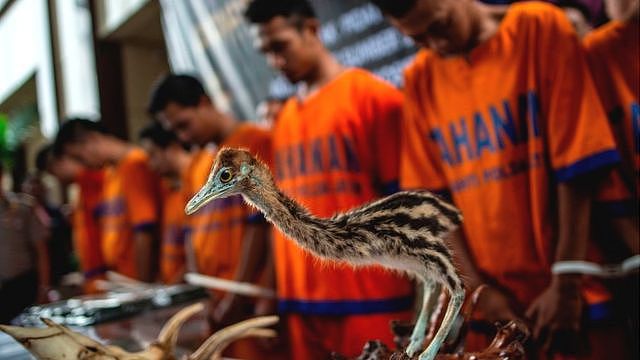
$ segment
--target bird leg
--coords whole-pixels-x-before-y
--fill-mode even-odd
[[[430,313],[429,309],[430,303],[435,294],[439,293],[437,284],[431,278],[425,278],[423,281],[423,300],[421,310],[418,315],[415,325],[410,338],[410,343],[406,349],[406,353],[411,356],[417,353],[422,347],[430,317]]]
[[[464,301],[464,292],[463,288],[458,290],[453,290],[445,314],[444,318],[435,336],[425,351],[419,355],[419,360],[434,360],[441,346],[449,332]]]

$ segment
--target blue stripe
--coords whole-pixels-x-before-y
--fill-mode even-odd
[[[603,216],[609,218],[614,218],[625,217],[633,215],[637,212],[637,200],[629,199],[623,199],[625,200],[609,201],[599,201],[595,202],[594,206],[594,210],[599,216]]]
[[[267,222],[263,214],[258,212],[249,216],[247,219],[247,223],[252,224],[262,224]]]
[[[106,266],[101,266],[96,268],[90,269],[84,272],[84,277],[87,279],[89,279],[93,277],[101,275],[107,272],[108,271],[108,267]]]
[[[382,184],[382,194],[385,195],[390,195],[400,191],[399,183],[398,180],[395,180]]]
[[[278,309],[280,313],[300,313],[310,315],[339,315],[370,314],[396,312],[406,310],[411,308],[414,301],[413,296],[406,296],[397,298],[374,300],[350,301],[315,301],[293,300],[280,300],[278,304]]]
[[[143,223],[138,224],[134,226],[133,227],[133,231],[136,232],[144,232],[152,230],[156,227],[156,223],[154,222],[145,222]]]
[[[591,155],[568,166],[556,170],[555,174],[557,182],[564,182],[572,180],[577,177],[604,167],[613,165],[621,161],[620,156],[616,150],[608,150]]]
[[[611,319],[613,314],[611,302],[603,302],[601,303],[589,304],[587,310],[588,318],[590,322],[602,322]]]

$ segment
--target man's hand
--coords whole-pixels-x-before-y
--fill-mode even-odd
[[[583,307],[580,291],[580,283],[579,276],[557,276],[553,278],[550,286],[536,299],[533,302],[527,311],[526,316],[533,321],[533,337],[540,344],[542,353],[548,353],[553,350],[551,346],[554,337],[560,332],[570,332],[576,334],[579,332],[581,324],[582,307]]]
[[[477,308],[481,313],[484,320],[491,324],[498,322],[505,323],[511,320],[518,318],[512,308],[510,300],[507,296],[497,289],[489,286],[482,292],[478,301]]]
[[[232,324],[241,320],[243,320],[242,308],[244,303],[243,299],[242,299],[234,294],[226,294],[217,304],[213,312],[213,319],[217,325],[217,326],[222,327]]]

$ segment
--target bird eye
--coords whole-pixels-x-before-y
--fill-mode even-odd
[[[220,181],[224,183],[226,183],[230,181],[232,177],[232,174],[230,170],[226,169],[224,169],[220,174]]]

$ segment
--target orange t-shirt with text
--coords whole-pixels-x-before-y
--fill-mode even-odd
[[[105,174],[103,196],[102,201],[97,212],[101,218],[102,248],[105,261],[108,268],[127,276],[137,278],[136,256],[149,256],[149,254],[135,254],[134,234],[138,231],[145,231],[158,225],[160,209],[159,204],[160,199],[158,177],[150,170],[146,153],[142,149],[134,148],[117,164],[107,169]]]
[[[274,128],[273,140],[276,182],[285,193],[308,208],[315,215],[325,217],[353,208],[396,191],[398,183],[399,122],[401,118],[402,94],[391,85],[360,69],[348,69],[306,99],[290,98],[284,106]],[[306,252],[291,240],[275,231],[274,251],[280,311],[312,315],[336,315],[390,313],[409,309],[413,300],[411,282],[402,275],[374,266],[357,268],[341,263],[331,263],[323,261]]]
[[[181,280],[180,276],[183,272],[186,264],[185,255],[185,240],[187,227],[184,209],[187,200],[184,191],[181,187],[168,183],[168,181],[162,181],[162,207],[161,236],[160,259],[159,263],[160,271],[160,278],[163,283],[170,284],[180,282]]]
[[[405,72],[406,100],[401,163],[401,187],[407,189],[423,188],[449,193],[464,217],[463,230],[471,254],[480,271],[512,293],[522,306],[526,306],[549,285],[550,268],[555,256],[554,222],[557,217],[557,205],[554,201],[556,184],[569,181],[594,170],[617,163],[619,158],[604,112],[600,105],[581,46],[564,14],[552,5],[534,2],[512,4],[496,34],[471,52],[467,57],[443,58],[423,49]]]
[[[598,195],[598,201],[596,209],[607,215],[625,215],[637,210],[637,199],[632,199],[631,193],[638,195],[640,168],[640,34],[637,21],[622,22],[618,21],[611,21],[588,34],[584,40],[587,57],[596,87],[606,111],[620,152],[624,161],[619,171],[607,181]]]
[[[246,225],[255,221],[265,221],[259,215],[244,202],[240,195],[213,201],[191,216],[189,234],[193,246],[198,272],[208,275],[228,279],[233,279],[239,262]],[[270,164],[270,132],[251,124],[244,123],[237,126],[234,131],[219,147],[245,148],[265,161]],[[206,182],[215,158],[215,153],[208,149],[203,149],[194,159],[190,175],[191,179],[190,196],[196,193]]]

